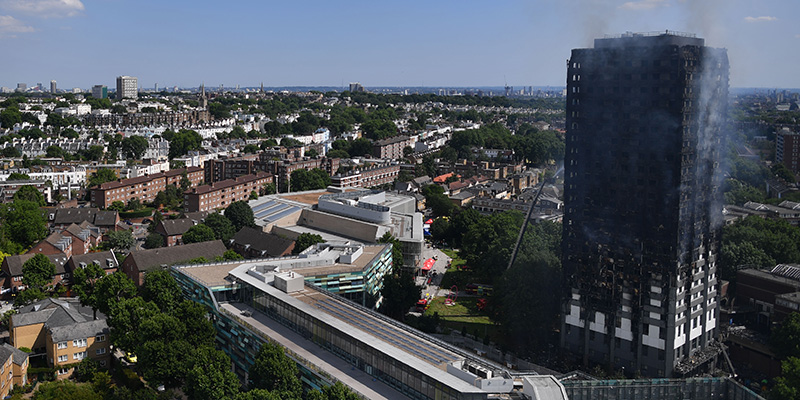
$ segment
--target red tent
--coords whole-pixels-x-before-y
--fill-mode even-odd
[[[432,224],[433,220],[434,219],[429,219],[424,222],[426,224]]]
[[[436,260],[432,258],[428,258],[430,259],[427,259],[421,269],[424,271],[430,271],[435,263]]]

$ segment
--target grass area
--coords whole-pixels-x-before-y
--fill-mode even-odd
[[[429,308],[425,313],[426,316],[432,316],[437,312],[440,318],[440,324],[444,328],[461,332],[465,332],[470,335],[483,338],[488,334],[492,341],[497,341],[497,328],[488,316],[482,314],[477,308],[477,297],[466,297],[458,298],[455,305],[449,306],[445,305],[445,297],[434,298]]]

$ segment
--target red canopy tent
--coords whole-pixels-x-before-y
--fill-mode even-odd
[[[432,258],[428,258],[424,263],[424,264],[421,269],[423,271],[430,271],[435,263],[436,260]]]

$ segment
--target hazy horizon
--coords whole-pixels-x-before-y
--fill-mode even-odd
[[[800,2],[780,1],[761,4],[744,0],[588,0],[572,1],[430,2],[416,1],[393,3],[360,1],[330,2],[319,1],[267,3],[249,0],[223,4],[174,0],[169,2],[102,0],[0,0],[0,40],[8,60],[1,69],[0,86],[14,88],[18,82],[33,85],[57,80],[59,88],[88,88],[98,83],[113,87],[117,75],[137,76],[140,87],[195,87],[204,82],[208,87],[258,87],[262,82],[269,87],[342,87],[353,81],[368,87],[445,87],[564,86],[566,78],[565,62],[573,48],[591,47],[593,39],[609,34],[673,30],[693,33],[706,40],[706,46],[727,47],[731,65],[731,87],[800,88],[800,78],[792,69],[800,60],[800,29],[793,22],[800,13]]]

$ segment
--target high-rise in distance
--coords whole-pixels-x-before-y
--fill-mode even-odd
[[[116,78],[116,99],[121,100],[125,98],[136,99],[138,96],[138,80],[136,77],[126,76],[120,76]]]
[[[584,363],[593,363],[644,376],[670,377],[692,374],[718,354],[717,333],[717,262],[722,222],[719,158],[722,142],[722,124],[727,111],[728,65],[727,50],[706,47],[704,40],[691,34],[669,32],[626,34],[594,40],[594,48],[573,49],[568,61],[563,245],[563,310],[561,338],[563,348],[581,357]]]

